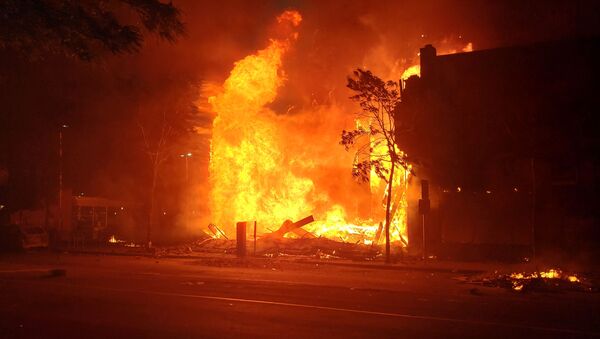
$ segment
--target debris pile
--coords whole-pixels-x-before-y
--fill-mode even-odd
[[[475,278],[470,282],[475,283],[479,283],[485,286],[496,287],[500,287],[519,292],[559,292],[568,291],[591,292],[598,292],[598,285],[593,283],[592,279],[586,278],[579,274],[568,274],[559,269],[550,269],[546,271],[522,272],[515,272],[508,274],[498,274],[496,273],[492,276]]]
[[[380,247],[367,245],[359,243],[345,243],[336,241],[322,237],[316,238],[299,238],[299,239],[267,237],[257,240],[257,256],[274,257],[290,255],[299,256],[304,256],[322,259],[341,258],[355,260],[372,260],[381,255]]]

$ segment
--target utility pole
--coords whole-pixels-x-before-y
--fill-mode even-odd
[[[192,157],[192,152],[188,152],[186,153],[178,155],[185,160],[185,177],[186,189],[189,190],[189,170],[188,159]],[[190,222],[189,193],[190,192],[186,192],[185,203],[185,218],[189,226]]]
[[[63,208],[62,204],[63,186],[63,129],[68,127],[68,125],[64,124],[59,128],[59,175],[58,182],[59,186],[58,203],[58,211],[59,217],[58,232],[62,231],[63,227]]]
[[[531,209],[530,213],[531,223],[531,240],[532,260],[536,260],[536,239],[535,241],[536,235],[536,175],[535,162],[535,158],[532,156],[530,160],[531,180]]]
[[[419,201],[419,212],[422,216],[422,258],[424,261],[427,257],[426,246],[426,235],[427,217],[426,217],[429,213],[430,209],[429,190],[429,184],[428,180],[421,180],[421,198]]]

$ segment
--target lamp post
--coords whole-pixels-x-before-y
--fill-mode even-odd
[[[192,157],[192,153],[191,152],[187,152],[187,153],[180,154],[179,156],[185,160],[185,178],[186,186],[189,186],[189,170],[188,159]],[[190,222],[189,205],[189,198],[190,197],[186,196],[185,201],[185,218],[189,225]]]
[[[70,127],[64,123],[59,129],[59,176],[58,181],[59,186],[58,199],[59,228],[59,231],[62,231],[63,225],[63,208],[62,204],[63,186],[63,129]]]
[[[185,159],[185,176],[186,184],[187,184],[189,180],[188,167],[188,158],[190,158],[192,157],[192,153],[190,152],[182,154],[179,155],[180,157]]]

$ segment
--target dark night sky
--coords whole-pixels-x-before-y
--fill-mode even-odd
[[[0,121],[0,166],[8,168],[11,178],[1,189],[13,208],[38,204],[41,198],[54,196],[57,183],[57,132],[63,122],[71,126],[65,133],[65,183],[80,193],[135,200],[144,195],[149,172],[136,122],[137,117],[179,105],[185,108],[198,98],[198,87],[207,83],[220,83],[225,79],[234,61],[265,46],[275,16],[286,8],[298,9],[304,17],[297,45],[288,60],[288,87],[282,100],[301,105],[307,104],[311,97],[324,95],[332,88],[342,88],[350,71],[361,64],[372,49],[381,48],[397,60],[412,60],[420,47],[427,43],[438,45],[443,41],[471,41],[477,49],[600,34],[600,12],[596,1],[289,1],[180,1],[173,1],[182,11],[188,34],[175,44],[160,41],[155,37],[149,37],[140,53],[135,55],[110,56],[88,63],[57,56],[49,56],[41,60],[28,60],[9,51],[0,52],[0,98],[2,110]],[[206,137],[194,136],[182,141],[181,150],[193,150],[204,156],[195,157],[192,165],[197,181],[202,182],[206,175]],[[182,175],[182,163],[174,157],[166,166],[167,187],[177,189]],[[208,126],[212,117],[203,112],[199,118]]]

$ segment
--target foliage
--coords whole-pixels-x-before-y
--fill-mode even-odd
[[[356,69],[353,73],[355,77],[349,77],[347,86],[356,93],[349,98],[358,103],[362,110],[358,113],[357,128],[350,131],[343,131],[340,143],[348,150],[353,147],[358,147],[355,157],[352,174],[355,178],[364,182],[369,181],[372,170],[380,178],[387,183],[386,198],[385,230],[386,240],[386,262],[390,263],[390,226],[393,213],[391,209],[395,167],[400,166],[411,172],[406,155],[397,148],[396,141],[396,129],[394,121],[394,111],[401,100],[399,88],[400,84],[392,81],[385,82],[367,70]],[[368,130],[361,126],[367,124]],[[362,137],[367,139],[361,142]]]
[[[368,124],[368,128],[359,126],[353,130],[343,131],[340,143],[347,151],[352,148],[357,147],[352,174],[358,181],[368,182],[371,170],[381,179],[388,182],[392,163],[405,169],[410,170],[406,155],[396,147],[396,131],[392,113],[400,101],[399,83],[391,81],[385,82],[367,70],[356,69],[353,73],[355,77],[349,77],[347,87],[357,93],[349,98],[360,104],[361,110],[357,115],[361,123]]]
[[[95,58],[105,50],[114,54],[137,52],[143,43],[143,30],[157,35],[163,39],[172,42],[184,33],[184,26],[181,20],[179,10],[171,4],[164,4],[157,0],[15,0],[0,0],[0,48],[13,49],[34,57],[45,52],[71,56],[87,61]]]

